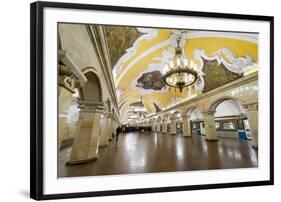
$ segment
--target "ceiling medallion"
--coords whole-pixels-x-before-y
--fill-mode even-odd
[[[163,77],[164,77],[165,84],[171,87],[172,88],[179,89],[181,93],[183,89],[186,88],[191,85],[194,84],[198,77],[198,73],[196,71],[196,65],[193,60],[188,61],[188,60],[183,53],[182,48],[180,45],[180,43],[182,39],[182,33],[181,35],[177,35],[176,38],[177,45],[175,48],[175,54],[174,58],[167,63],[164,68],[164,73]]]

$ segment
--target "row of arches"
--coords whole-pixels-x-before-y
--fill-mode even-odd
[[[155,117],[146,120],[141,124],[151,127],[151,131],[157,132],[174,134],[181,134],[186,137],[190,137],[192,135],[197,134],[206,136],[206,140],[218,140],[218,137],[228,137],[242,139],[251,139],[253,142],[253,147],[258,148],[258,135],[257,120],[258,116],[257,107],[257,103],[251,103],[251,105],[256,107],[249,107],[249,104],[245,104],[240,98],[228,97],[223,97],[217,99],[209,104],[209,106],[198,104],[185,109],[185,108],[175,110],[163,113]]]
[[[214,116],[216,117],[233,116],[239,116],[244,115],[246,111],[244,107],[236,100],[232,98],[231,99],[227,99],[219,100],[212,104],[210,108],[209,112],[214,112]],[[151,118],[149,119],[149,123],[158,122],[156,123],[163,122],[170,122],[174,119],[181,120],[183,116],[189,116],[191,121],[192,120],[202,120],[204,117],[203,113],[198,106],[194,106],[184,111],[178,110],[177,110],[160,115],[156,118],[157,117]]]

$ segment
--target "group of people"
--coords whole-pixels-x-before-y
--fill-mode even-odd
[[[137,131],[142,132],[147,132],[151,131],[151,127],[132,127],[118,126],[116,129],[116,135],[115,137],[117,142],[118,140],[119,135],[122,131],[123,133],[126,132],[133,132]]]

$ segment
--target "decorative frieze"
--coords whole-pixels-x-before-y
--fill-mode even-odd
[[[254,102],[256,103],[251,103],[243,104],[243,107],[248,111],[258,111],[258,102]]]

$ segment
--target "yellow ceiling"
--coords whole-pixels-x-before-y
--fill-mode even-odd
[[[161,46],[160,44],[169,39],[172,33],[172,29],[157,29],[157,36],[148,41],[145,37],[143,40],[139,40],[136,45],[136,52],[127,59],[118,70],[115,76],[115,80],[116,88],[123,92],[119,98],[119,104],[126,103],[122,106],[121,115],[127,112],[131,103],[139,101],[141,96],[143,97],[143,103],[149,114],[155,112],[153,102],[157,104],[161,108],[167,107],[171,103],[171,99],[177,97],[185,99],[192,95],[185,90],[181,93],[179,91],[175,92],[174,90],[166,90],[166,92],[153,90],[147,90],[135,87],[132,87],[135,81],[145,72],[150,72],[149,65],[153,63],[161,63],[154,58],[161,58],[163,52],[172,46],[168,43]],[[202,35],[202,31],[198,33],[198,37],[196,37],[196,31],[188,31],[193,35],[189,39],[188,37],[184,46],[184,51],[187,58],[192,60],[199,65],[199,61],[194,58],[194,50],[199,49],[204,49],[207,57],[212,57],[216,51],[224,47],[229,49],[239,57],[244,57],[247,55],[251,55],[256,64],[258,62],[258,49],[257,36],[253,35],[248,35],[236,34],[234,33],[230,34],[219,33],[213,32],[214,33],[207,32]],[[193,87],[191,89],[193,96],[199,93]],[[143,54],[152,48],[154,50],[145,55]],[[256,68],[250,71],[255,71],[258,69]],[[228,61],[227,57],[223,58]]]

